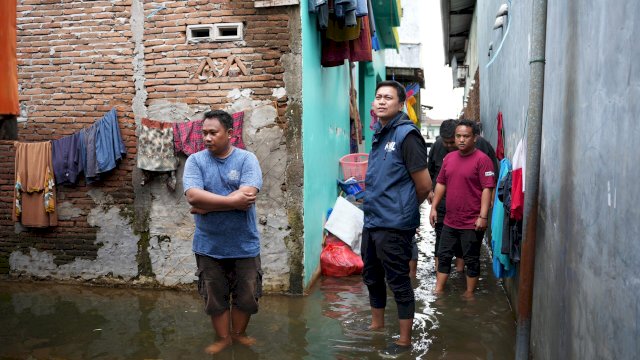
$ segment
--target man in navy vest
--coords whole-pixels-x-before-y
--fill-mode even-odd
[[[400,331],[400,338],[383,351],[389,355],[411,350],[411,332],[415,309],[415,298],[409,275],[409,264],[412,254],[412,239],[420,223],[419,206],[427,197],[431,190],[432,183],[427,168],[427,158],[428,154],[425,142],[419,130],[402,110],[406,97],[405,88],[397,81],[383,81],[377,85],[373,109],[379,121],[376,125],[372,141],[372,147],[368,160],[368,168],[365,180],[366,190],[363,207],[364,213],[364,224],[361,251],[364,263],[363,278],[368,288],[372,317],[371,330],[378,330],[384,328],[384,315],[386,304],[386,285],[392,290],[397,305]]]

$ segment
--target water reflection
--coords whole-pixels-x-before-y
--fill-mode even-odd
[[[97,288],[39,283],[0,282],[0,359],[211,359],[202,350],[212,341],[213,333],[208,318],[203,314],[201,301],[195,292]],[[325,278],[318,282],[308,297],[266,296],[261,299],[259,314],[253,317],[248,332],[259,341],[252,349],[234,345],[213,358],[222,359],[378,359],[378,353],[398,333],[395,303],[390,297],[386,314],[387,331],[373,333],[366,330],[370,317],[367,292],[359,276],[344,278]],[[440,297],[434,297],[435,276],[432,255],[434,243],[432,230],[427,225],[421,229],[420,254],[416,292],[417,300],[413,352],[398,358],[412,359],[509,359],[514,357],[515,326],[507,301],[498,282],[490,272],[485,253],[476,299],[470,302],[460,298],[465,286],[464,275],[453,274],[447,284],[447,293]]]

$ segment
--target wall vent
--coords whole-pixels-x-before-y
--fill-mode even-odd
[[[213,39],[214,30],[212,25],[187,25],[187,42],[191,42],[212,41]]]
[[[219,23],[213,25],[213,37],[214,41],[238,41],[243,39],[243,23]]]

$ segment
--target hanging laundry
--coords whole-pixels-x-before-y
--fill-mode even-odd
[[[205,148],[202,135],[202,126],[203,120],[192,121],[179,123],[173,123],[174,146],[176,152],[182,152],[188,156],[204,149]]]
[[[378,51],[382,49],[381,48],[378,39],[376,35],[376,28],[375,17],[372,10],[373,10],[371,2],[371,0],[367,0],[367,6],[369,14],[368,16],[370,24],[369,28],[371,41],[372,45],[372,50]]]
[[[370,122],[369,126],[370,130],[374,130],[375,128],[375,126],[378,121],[378,119],[373,109],[371,109],[370,112]]]
[[[334,13],[336,18],[338,22],[342,23],[347,27],[352,26],[356,26],[357,23],[356,18],[357,0],[334,0]]]
[[[234,146],[241,149],[246,149],[242,136],[243,128],[244,112],[237,112],[232,114],[233,122],[233,128],[230,143]]]
[[[98,169],[98,173],[103,173],[111,170],[116,167],[116,162],[121,159],[126,155],[126,148],[122,139],[118,123],[116,110],[114,108],[107,113],[102,119],[97,122],[97,126],[95,138],[96,156],[97,165]]]
[[[137,167],[144,170],[153,171],[172,171],[177,169],[178,165],[178,160],[175,155],[174,146],[174,136],[172,123],[153,120],[144,118],[141,122],[138,140],[137,163]]]
[[[45,227],[57,225],[56,200],[54,175],[53,171],[51,142],[28,143],[15,142],[15,169],[14,199],[12,216],[13,222],[18,222],[27,227]]]
[[[94,123],[93,125],[80,131],[81,135],[80,154],[83,166],[86,184],[90,184],[101,179],[98,173],[98,166],[96,158],[96,141],[97,123]]]
[[[326,35],[328,39],[339,42],[346,41],[355,40],[359,38],[362,28],[362,18],[357,18],[357,25],[349,27],[344,27],[339,24],[337,20],[330,18],[328,26],[326,30]]]
[[[319,29],[323,30],[327,29],[328,25],[329,13],[329,7],[328,0],[308,0],[308,12],[317,14],[317,24]]]
[[[357,17],[360,17],[369,15],[368,6],[368,0],[357,0],[357,3],[355,13]]]
[[[512,185],[511,204],[511,218],[518,220],[523,220],[524,200],[525,182],[524,175],[525,177],[526,157],[526,139],[521,139],[516,148],[513,159]]]
[[[56,185],[67,184],[75,185],[79,179],[79,175],[83,172],[83,163],[81,157],[81,151],[80,144],[84,142],[83,136],[81,132],[77,132],[72,135],[68,136],[52,141],[52,161]]]
[[[367,15],[361,18],[363,24],[360,30],[360,36],[355,40],[341,42],[337,42],[327,38],[324,32],[321,36],[322,40],[321,63],[322,67],[329,67],[340,66],[344,64],[345,60],[350,60],[351,62],[364,61],[372,61],[372,47],[371,38],[369,35],[369,21]]]
[[[520,261],[520,246],[522,239],[522,220],[518,220],[513,217],[512,208],[513,183],[512,180],[513,171],[509,171],[499,182],[496,194],[498,199],[503,203],[504,214],[504,220],[502,224],[502,243],[499,249],[501,256],[508,256],[511,262],[515,263]],[[497,245],[494,251],[498,250]],[[503,161],[508,161],[508,159],[503,159]]]
[[[500,251],[501,254],[508,255],[510,251],[510,235],[511,201],[512,177],[512,171],[509,171],[504,177],[499,180],[496,194],[499,200],[503,204],[503,208],[505,213],[504,220],[502,224],[503,227],[502,232],[503,236]]]
[[[505,213],[505,208],[500,196],[500,189],[495,194],[494,204],[492,212],[491,231],[491,241],[492,249],[493,269],[494,275],[498,278],[511,277],[515,275],[515,268],[511,263],[508,255],[502,254],[502,245],[504,237],[504,228],[505,216],[507,221],[509,220],[508,214]],[[503,159],[500,164],[499,178],[498,183],[499,185],[508,176],[511,169],[511,162],[507,159]]]
[[[499,161],[501,161],[504,157],[504,148],[503,127],[503,117],[501,112],[499,112],[497,118],[497,137],[496,156]]]

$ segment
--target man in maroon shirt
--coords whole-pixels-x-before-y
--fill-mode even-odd
[[[434,198],[431,205],[430,222],[434,227],[437,217],[437,209],[438,205],[446,193],[446,213],[440,243],[436,288],[435,293],[442,293],[450,272],[455,245],[459,242],[463,251],[463,257],[466,267],[467,288],[464,294],[466,298],[471,298],[477,283],[480,268],[479,257],[482,240],[486,229],[492,191],[495,186],[494,165],[488,156],[474,147],[479,131],[478,123],[468,120],[461,120],[455,129],[455,143],[458,150],[450,153],[445,157],[437,181]]]

